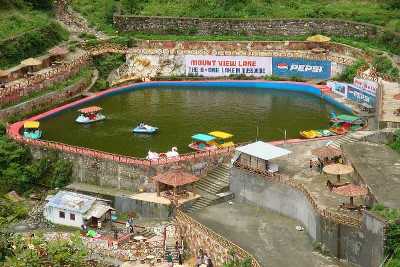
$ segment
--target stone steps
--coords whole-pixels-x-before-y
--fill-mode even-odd
[[[349,135],[345,135],[338,138],[327,146],[337,149],[341,150],[341,145],[351,143],[356,142],[359,140],[355,138],[354,138]]]
[[[195,201],[191,207],[186,209],[187,212],[192,213],[218,202],[219,197],[217,194],[228,191],[229,190],[230,168],[224,165],[222,165],[210,172],[209,172],[207,176],[201,179],[197,182],[195,184],[196,191],[202,196]]]

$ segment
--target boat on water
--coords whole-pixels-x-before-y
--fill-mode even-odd
[[[40,139],[42,136],[42,132],[39,128],[40,124],[39,121],[25,121],[24,124],[24,130],[23,134],[25,138],[36,139]]]
[[[210,135],[199,133],[192,136],[192,138],[193,142],[188,145],[189,147],[190,148],[197,151],[211,151],[217,149],[216,142],[215,143],[216,137]]]
[[[303,130],[305,131],[300,131],[300,135],[305,138],[307,139],[311,139],[315,138],[322,137],[322,135],[319,131],[315,130]]]
[[[78,110],[80,113],[80,114],[76,119],[75,121],[78,123],[85,124],[91,123],[99,121],[104,120],[106,117],[102,114],[99,112],[103,109],[100,107],[96,106],[92,106],[90,107],[85,108]]]
[[[139,123],[132,131],[134,133],[152,134],[157,132],[159,129],[159,128],[145,124],[142,122],[143,123]]]
[[[218,148],[223,148],[232,147],[235,145],[233,141],[231,139],[233,138],[233,134],[221,131],[211,131],[213,132],[209,132],[208,135],[215,137],[215,141],[209,144],[211,144],[215,145]]]
[[[161,153],[153,152],[149,150],[146,159],[148,160],[152,160],[167,159],[179,157],[179,155],[177,147],[172,147],[171,150],[165,153]]]

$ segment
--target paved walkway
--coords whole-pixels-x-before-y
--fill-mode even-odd
[[[227,203],[220,204],[209,207],[191,215],[199,221],[225,237],[239,245],[255,256],[259,261],[262,266],[275,267],[291,266],[302,267],[322,267],[345,266],[333,260],[313,251],[312,242],[305,231],[298,231],[294,228],[299,224],[294,220],[274,212],[258,208],[252,205],[233,202],[232,206]]]

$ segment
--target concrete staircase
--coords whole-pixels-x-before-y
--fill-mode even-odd
[[[145,229],[139,230],[137,234],[141,235],[145,237],[147,238],[145,239],[149,239],[155,236],[157,235],[152,231],[152,230],[148,228],[143,228]]]
[[[167,255],[170,254],[172,255],[174,264],[179,262],[179,252],[176,248],[176,243],[175,245],[174,239],[168,240],[167,238],[166,242],[165,255],[165,260],[167,260]]]
[[[206,177],[201,178],[198,182],[195,183],[195,189],[197,193],[201,195],[201,197],[195,201],[191,207],[186,210],[189,214],[199,210],[216,203],[227,195],[230,195],[225,193],[222,197],[220,194],[221,193],[229,191],[230,167],[222,165],[212,171],[208,173]]]
[[[355,138],[348,134],[347,134],[338,138],[328,145],[330,147],[341,150],[341,145],[351,143],[356,142],[359,140]]]

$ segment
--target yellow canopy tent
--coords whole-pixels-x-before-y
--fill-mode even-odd
[[[221,131],[212,131],[214,132],[209,132],[208,134],[217,138],[222,139],[227,139],[233,137],[233,135],[232,134]]]
[[[38,122],[40,121],[25,121],[24,124],[24,128],[39,128],[40,123]]]

